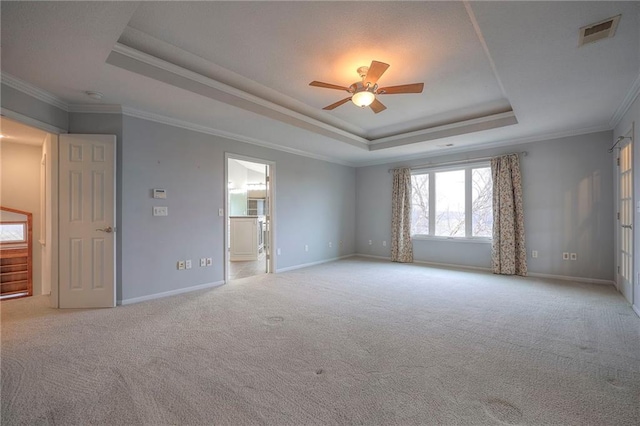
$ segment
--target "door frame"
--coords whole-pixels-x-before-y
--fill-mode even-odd
[[[224,178],[223,182],[224,190],[224,216],[223,231],[224,275],[224,283],[229,282],[229,252],[228,250],[230,239],[228,228],[229,218],[229,212],[228,163],[229,159],[233,159],[246,161],[268,165],[269,169],[268,201],[268,215],[270,219],[268,236],[269,252],[268,267],[269,273],[275,273],[276,269],[276,257],[275,253],[276,241],[276,203],[275,199],[276,191],[276,162],[272,161],[230,152],[225,152],[224,161]]]
[[[50,240],[46,240],[46,244],[50,244],[51,250],[51,266],[49,279],[51,287],[50,298],[50,306],[53,308],[59,308],[59,281],[58,277],[59,265],[59,258],[58,245],[59,241],[58,228],[58,206],[59,188],[58,183],[59,161],[59,135],[68,133],[68,131],[38,120],[4,108],[0,108],[0,113],[3,117],[46,132],[50,134],[50,141],[47,151],[48,154],[46,162],[47,178],[50,183],[51,208],[47,212],[47,225],[51,229]]]
[[[617,216],[621,213],[620,202],[621,189],[620,186],[620,165],[618,164],[620,157],[621,147],[628,144],[631,148],[631,219],[632,225],[635,229],[636,200],[634,189],[635,186],[634,181],[635,169],[634,152],[635,148],[633,142],[634,123],[632,123],[628,130],[622,134],[625,138],[618,147],[614,159],[615,181],[615,198],[614,211],[615,235],[615,268],[614,272],[615,278],[614,282],[617,289],[624,296],[620,271],[622,250],[621,246],[622,242],[622,234],[621,219]],[[636,257],[635,231],[632,227],[631,248],[631,269],[630,284],[631,290],[629,299],[633,306],[634,297],[634,288],[636,284],[636,279],[637,271],[635,259]],[[626,138],[629,138],[628,142]]]

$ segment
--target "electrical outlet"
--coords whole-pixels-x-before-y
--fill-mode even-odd
[[[577,260],[577,253],[570,253],[570,260],[574,261]]]
[[[329,242],[328,244],[329,248],[332,248],[332,242]]]
[[[180,260],[180,261],[177,262],[177,269],[180,270],[184,270],[185,268],[185,261]]]
[[[281,248],[277,248],[276,252],[278,256],[281,255]]]
[[[569,260],[569,253],[567,252],[563,252],[562,256],[563,260]]]
[[[310,246],[306,245],[304,247],[305,252],[308,252],[309,251],[309,247]]]
[[[386,240],[384,241],[382,241],[382,246],[385,247],[387,246],[387,244]]]
[[[191,259],[189,259],[185,261],[185,268],[187,269],[191,269],[192,267],[192,263]]]
[[[368,240],[368,244],[371,245],[372,245],[372,240]]]
[[[206,258],[206,266],[212,266],[212,259],[213,258],[210,257]]]
[[[344,247],[342,246],[344,245],[342,240],[341,239],[339,243],[340,247]]]
[[[532,253],[532,258],[538,258],[538,252],[537,250],[533,250]]]
[[[206,258],[200,258],[200,267],[205,267],[206,265]]]

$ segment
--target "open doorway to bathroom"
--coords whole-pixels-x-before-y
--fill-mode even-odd
[[[226,161],[227,182],[226,247],[226,267],[227,280],[233,280],[270,272],[273,270],[271,251],[273,220],[273,163],[252,158],[228,154]]]

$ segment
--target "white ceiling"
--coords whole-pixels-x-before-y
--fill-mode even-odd
[[[455,150],[466,150],[566,134],[576,134],[610,128],[614,114],[637,79],[640,68],[640,6],[639,2],[128,2],[2,2],[2,71],[47,91],[70,104],[89,104],[85,90],[104,92],[103,104],[120,104],[128,108],[170,118],[234,138],[357,166],[412,156],[424,156]],[[381,86],[425,82],[423,94],[387,95],[379,98],[389,108],[378,115],[349,103],[329,112],[321,108],[349,95],[343,92],[307,86],[313,79],[346,86],[358,80],[356,69],[376,59],[392,65],[380,80]],[[622,15],[615,37],[578,48],[578,28],[618,14]]]

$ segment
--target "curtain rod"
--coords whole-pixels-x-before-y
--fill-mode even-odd
[[[429,168],[461,164],[473,163],[475,162],[488,161],[497,156],[491,156],[487,157],[474,158],[462,160],[453,161],[441,163],[431,163],[413,166],[409,170],[416,170]],[[517,152],[499,155],[509,155],[516,154],[521,155],[526,157],[529,153],[526,151],[520,151],[522,152]],[[394,169],[388,169],[388,173],[392,173]]]

